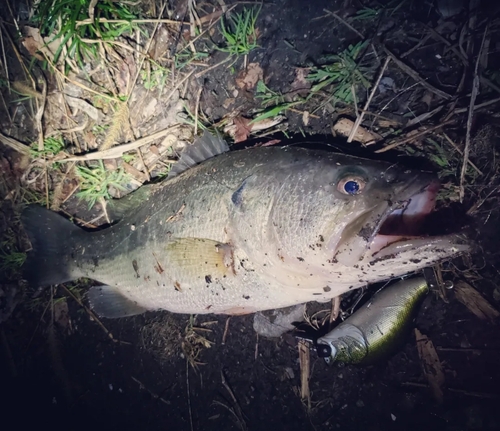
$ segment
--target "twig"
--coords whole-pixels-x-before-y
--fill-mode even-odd
[[[193,44],[214,26],[215,26],[222,16],[222,14],[213,22],[202,32],[196,37],[190,41]],[[240,2],[238,2],[227,9],[226,13],[228,13],[234,9]],[[186,46],[179,51],[177,52],[179,53],[183,52],[186,48]],[[189,21],[184,24],[189,25]]]
[[[494,187],[487,195],[486,197],[481,199],[477,200],[473,206],[467,210],[466,215],[470,215],[477,211],[492,195],[498,192],[498,187]],[[496,175],[493,175],[490,181],[489,182],[488,186],[490,186],[494,183],[496,179]]]
[[[499,349],[487,349],[465,348],[452,348],[446,347],[438,346],[437,345],[436,350],[440,351],[449,352],[474,353],[472,354],[482,354],[486,352],[498,353]]]
[[[303,115],[305,111],[303,111],[296,109],[292,108],[288,108],[289,111],[302,115]],[[312,118],[318,119],[322,117],[319,116],[314,114],[309,113],[309,117]]]
[[[74,187],[69,196],[68,196],[63,200],[61,199],[63,194],[64,184],[67,179],[73,179],[75,175],[74,169],[76,162],[73,162],[66,170],[62,178],[58,183],[54,191],[54,195],[53,200],[51,207],[52,211],[58,211],[61,205],[68,200],[70,196],[74,193],[78,186]]]
[[[137,148],[136,152],[138,154],[144,169],[144,173],[147,179],[148,182],[149,180],[150,182],[151,178],[150,172],[147,165],[144,160],[143,154],[142,153],[141,148]]]
[[[460,201],[462,204],[465,194],[465,178],[470,151],[471,132],[474,113],[474,107],[475,101],[479,92],[479,74],[478,76],[479,63],[481,58],[488,29],[488,24],[486,24],[478,56],[477,57],[474,71],[473,86],[469,106],[469,112],[467,122],[466,137],[460,179],[460,186],[459,193]]]
[[[5,27],[4,22],[0,19],[0,24],[1,28],[11,43],[11,47],[14,52],[26,78],[30,80],[35,88],[35,83],[34,79],[26,65],[22,55],[19,51],[17,43],[13,40],[11,36],[9,31]],[[13,17],[13,20],[18,30],[18,34],[21,35],[16,21]],[[7,64],[5,64],[4,68],[7,68]]]
[[[4,44],[2,26],[2,29],[0,29],[0,43],[2,51],[3,63],[3,68],[5,71],[6,81],[6,85],[10,92],[10,85],[9,66],[8,68],[6,53]]]
[[[488,106],[496,103],[500,102],[500,97],[498,97],[474,106],[474,110],[477,111],[477,110]],[[466,107],[462,108],[459,108],[453,111],[455,113],[461,113],[468,112],[466,111],[470,108],[464,108]]]
[[[447,292],[445,286],[444,280],[443,279],[442,268],[440,263],[434,265],[433,269],[434,271],[436,282],[437,280],[438,293],[441,299],[448,305],[449,301],[447,297]]]
[[[326,9],[323,9],[324,12],[333,17],[343,24],[348,28],[354,32],[363,39],[365,39],[363,34],[361,33],[351,25],[343,19],[338,15],[337,14]]]
[[[330,316],[329,320],[330,328],[331,330],[332,323],[338,318],[340,311],[340,305],[341,301],[340,300],[340,295],[332,299],[332,304]]]
[[[354,111],[356,114],[357,118],[359,117],[358,106],[356,92],[355,86],[353,83],[350,87],[351,93],[353,99]]]
[[[303,340],[299,340],[298,344],[300,368],[301,384],[300,396],[302,401],[306,400],[307,402],[308,412],[311,407],[311,399],[309,386],[310,370],[310,355],[309,342]]]
[[[80,81],[73,80],[58,70],[55,64],[54,65],[48,56],[44,54],[45,60],[52,66],[52,70],[55,71],[58,76],[74,85],[79,87],[84,90],[114,102],[120,102],[116,98],[108,95],[104,93],[101,93],[79,82]]]
[[[47,93],[47,84],[45,80],[42,80],[42,95],[41,99],[35,98],[35,101],[37,105],[37,111],[35,116],[35,120],[36,126],[38,130],[38,150],[43,152],[44,148],[44,135],[43,131],[42,120],[45,110],[46,99]]]
[[[79,186],[78,184],[73,187],[73,188],[67,196],[61,203],[61,205],[62,205],[68,201],[66,200],[69,200],[79,188]]]
[[[259,347],[259,335],[260,334],[256,333],[256,341],[255,345],[254,360],[256,361],[258,357]]]
[[[404,129],[410,128],[419,123],[422,123],[435,115],[441,111],[444,107],[444,105],[439,105],[431,111],[429,112],[425,112],[415,117],[408,121],[404,127]]]
[[[46,204],[46,208],[49,209],[50,207],[49,185],[49,182],[48,167],[46,163],[45,163],[44,167],[45,185]],[[44,155],[44,161],[46,161],[46,157]]]
[[[410,55],[412,53],[417,50],[424,44],[428,41],[429,38],[431,38],[431,35],[427,34],[414,46],[407,51],[400,55],[400,58],[403,59]]]
[[[419,138],[436,130],[444,126],[453,122],[451,119],[437,125],[431,127],[423,131],[402,140],[395,142],[375,151],[375,153],[382,153]]]
[[[447,100],[452,98],[451,95],[435,87],[431,84],[425,79],[420,76],[414,69],[407,65],[396,57],[391,51],[384,46],[383,48],[387,54],[400,68],[412,78],[420,83],[424,87],[428,90],[440,97]]]
[[[447,141],[459,154],[463,156],[463,152],[448,135],[444,132],[442,132],[442,133],[444,137]],[[468,162],[471,167],[480,175],[481,175],[482,177],[483,173],[469,158]]]
[[[388,56],[386,59],[384,64],[374,85],[367,101],[366,102],[362,112],[358,115],[353,127],[347,140],[348,143],[352,142],[353,139],[356,133],[358,128],[364,117],[364,112],[367,111],[371,103],[371,101],[377,89],[381,79],[386,69],[391,58]]]
[[[200,88],[198,90],[196,98],[195,113],[194,135],[196,136],[198,131],[198,113],[201,95],[201,94],[203,90],[203,86],[200,86]]]
[[[159,395],[153,392],[146,387],[142,382],[135,378],[136,377],[131,376],[132,380],[139,384],[139,388],[142,390],[144,390],[150,394],[153,398],[159,400],[165,404],[170,405],[171,403],[163,398]]]
[[[232,58],[233,57],[229,56],[227,58],[216,64],[211,66],[204,70],[199,72],[195,75],[195,78],[199,78],[200,77],[204,74],[214,69],[231,60]]]
[[[0,132],[0,142],[7,146],[24,155],[29,156],[30,154],[29,147],[26,145],[16,140],[15,139],[4,135]]]
[[[164,102],[169,100],[181,85],[182,85],[193,75],[194,71],[191,71],[189,74],[184,77],[181,81],[176,84],[168,95],[164,100]]]
[[[45,135],[46,138],[59,135],[60,134],[66,133],[67,134],[71,134],[77,132],[82,131],[87,127],[89,122],[88,117],[86,117],[85,122],[81,125],[68,129],[60,129],[54,130],[51,132]]]
[[[131,86],[128,88],[128,92],[125,103],[129,102],[131,95],[134,89],[141,71],[143,64],[145,60],[145,56],[140,59],[140,63],[137,68],[137,71]],[[157,30],[160,23],[159,19],[152,21],[155,22],[155,26],[147,43],[145,48],[145,52],[149,52],[150,47],[154,36]],[[159,16],[162,16],[167,3],[164,2],[161,10]]]
[[[131,23],[132,24],[155,23],[179,24],[183,25],[184,24],[189,24],[189,22],[185,22],[167,19],[146,19],[124,20],[115,20],[111,19],[99,18],[99,23],[106,23],[127,24]],[[84,19],[86,20],[76,21],[76,27],[93,23],[93,20],[89,19]],[[161,17],[161,12],[160,15]]]
[[[453,51],[463,64],[464,66],[468,66],[468,60],[460,51],[457,47],[450,42],[438,32],[433,28],[429,26],[426,24],[423,25],[428,29],[431,34],[429,35],[431,36],[435,39],[437,39],[442,42]]]
[[[418,85],[418,83],[414,83],[408,87],[403,89],[396,94],[380,109],[379,108],[379,113],[383,112],[391,103],[399,97],[406,92],[411,90],[414,87]]]
[[[449,388],[445,389],[448,391],[462,394],[481,398],[486,398],[491,399],[498,398],[497,394],[484,393],[467,391],[462,389]],[[412,382],[404,382],[403,381],[402,386],[409,386],[428,389],[430,385],[420,383]]]
[[[191,431],[194,431],[192,416],[191,400],[190,393],[189,374],[189,363],[190,363],[188,359],[186,359],[186,379],[187,391],[188,407],[190,423],[190,427]]]
[[[224,345],[226,341],[227,336],[229,327],[229,324],[231,317],[228,317],[226,320],[225,327],[223,335],[221,344]]]
[[[133,150],[149,143],[166,135],[181,125],[177,124],[161,131],[155,133],[149,136],[141,138],[133,142],[117,146],[103,151],[99,151],[87,154],[67,158],[56,161],[58,162],[80,161],[93,160],[113,159],[119,157],[126,152]]]
[[[213,400],[213,404],[215,404],[223,407],[227,410],[233,415],[236,420],[239,425],[240,423],[240,421],[237,415],[233,409],[225,404],[217,400]]]
[[[81,300],[76,297],[73,292],[70,291],[65,285],[61,284],[60,286],[90,315],[98,324],[104,331],[113,342],[121,343],[126,344],[130,344],[132,343],[125,342],[114,338],[111,332],[106,328],[93,311],[83,304]]]
[[[247,429],[246,423],[240,406],[233,392],[228,384],[224,375],[224,373],[221,369],[221,377],[223,386],[225,387],[229,394],[233,402],[233,405],[236,413],[238,417],[240,423],[240,427],[241,427],[243,431]]]
[[[66,215],[69,218],[73,218],[71,219],[81,225],[91,229],[96,229],[98,226],[84,220],[69,213],[62,208],[60,208],[59,211]],[[97,217],[100,218],[101,216]]]

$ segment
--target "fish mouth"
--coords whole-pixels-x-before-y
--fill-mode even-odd
[[[425,182],[417,179],[395,195],[399,198],[394,201],[386,201],[370,209],[360,216],[343,231],[343,239],[337,246],[333,260],[347,266],[354,266],[364,259],[368,259],[394,256],[410,248],[427,248],[434,244],[438,245],[442,249],[450,248],[449,252],[450,256],[468,248],[463,242],[463,238],[453,234],[444,236],[430,236],[425,231],[425,223],[429,215],[434,212],[436,200],[440,185],[437,179],[427,177]],[[454,247],[459,243],[460,247]]]
[[[412,240],[428,236],[424,228],[426,219],[435,209],[436,200],[440,185],[438,181],[433,181],[419,191],[405,199],[397,202],[394,206],[390,206],[379,222],[378,228],[374,230],[369,247],[370,254],[375,255],[386,247],[397,242],[408,240]]]

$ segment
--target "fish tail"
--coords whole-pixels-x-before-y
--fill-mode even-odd
[[[23,210],[21,217],[21,221],[27,233],[33,249],[29,252],[23,268],[23,276],[32,287],[41,287],[71,281],[83,275],[73,263],[71,256],[75,244],[81,244],[87,233],[68,220],[56,213],[38,205],[30,205]]]

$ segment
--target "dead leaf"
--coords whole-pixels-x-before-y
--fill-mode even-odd
[[[228,110],[231,105],[235,103],[235,98],[226,98],[223,103],[222,105],[224,109]]]
[[[210,23],[219,18],[225,11],[221,10],[220,10],[208,14],[202,17],[200,17],[200,22],[201,24]]]
[[[359,126],[354,137],[354,140],[364,145],[368,145],[373,144],[381,140],[383,138],[375,132],[370,132],[363,127]],[[354,122],[347,118],[342,118],[332,127],[333,131],[339,135],[344,137],[348,137],[354,125]]]
[[[423,96],[421,100],[422,102],[426,104],[428,110],[430,110],[433,99],[433,93],[429,92],[431,91],[426,91]]]
[[[145,108],[144,108],[140,114],[141,119],[145,121],[147,121],[154,117],[158,112],[158,101],[155,97],[149,100],[149,101]],[[136,113],[137,116],[140,113]]]
[[[131,165],[123,161],[122,164],[123,169],[136,180],[140,183],[142,184],[147,181],[148,181],[148,177],[143,173]]]
[[[75,191],[79,184],[77,180],[73,178],[74,174],[74,170],[71,170],[68,174],[66,178],[58,182],[55,187],[53,193],[52,201],[50,207],[51,210],[55,211],[59,211],[60,207]]]
[[[151,58],[156,61],[165,56],[169,49],[172,43],[172,39],[169,32],[168,28],[164,25],[160,24],[157,29],[152,40],[148,53]]]
[[[22,41],[24,46],[30,54],[40,60],[45,60],[44,56],[39,53],[41,53],[51,60],[54,58],[54,54],[58,49],[60,45],[61,39],[59,38],[51,41],[52,37],[47,37],[43,38],[40,34],[39,29],[27,26],[24,29],[25,36]]]
[[[291,85],[291,91],[303,97],[307,96],[311,87],[311,82],[305,78],[309,75],[310,68],[296,68],[295,71],[296,76],[294,80]]]
[[[265,130],[275,126],[287,118],[281,115],[278,115],[272,118],[269,118],[254,122],[249,119],[240,116],[233,118],[233,122],[228,124],[224,128],[224,132],[228,134],[233,137],[235,143],[242,142],[246,140],[250,134],[250,133]]]
[[[435,400],[439,403],[443,402],[443,388],[445,381],[445,375],[438,355],[431,340],[427,336],[423,334],[415,327],[415,333],[418,352],[422,366],[423,372],[427,379]]]
[[[162,141],[160,145],[165,148],[170,148],[174,146],[174,145],[178,140],[178,138],[173,134],[168,134]]]
[[[148,150],[156,156],[160,156],[161,155],[159,150],[157,146],[153,145],[151,145]]]
[[[377,119],[377,124],[380,128],[384,129],[393,127],[394,128],[400,128],[404,126],[404,123],[396,119]]]
[[[115,73],[115,79],[119,94],[128,94],[128,89],[132,74],[129,66],[129,62],[125,60],[119,64],[118,73]]]
[[[309,122],[310,114],[308,111],[304,111],[302,117],[303,124],[306,126],[308,126]]]
[[[99,111],[93,106],[84,100],[79,98],[76,98],[65,94],[65,98],[69,106],[73,108],[81,111],[88,115],[92,120],[97,121],[99,120]]]
[[[30,55],[34,57],[38,60],[43,61],[44,57],[39,53],[40,47],[42,46],[38,40],[31,36],[26,36],[22,41],[22,43]]]
[[[260,147],[258,146],[267,147],[271,146],[276,145],[282,142],[280,139],[274,139],[264,142],[255,144],[255,147]]]
[[[285,116],[281,115],[277,115],[271,118],[267,118],[259,121],[255,121],[250,124],[251,128],[251,132],[255,132],[265,130],[275,126],[283,122],[286,118]]]
[[[259,80],[263,80],[263,71],[259,64],[260,63],[249,63],[246,69],[239,72],[236,78],[236,85],[240,88],[248,91],[254,88]]]
[[[454,290],[456,298],[470,310],[474,314],[480,319],[494,321],[500,316],[500,314],[477,290],[469,284],[463,281],[460,281],[455,284],[453,291]]]
[[[85,141],[89,149],[96,149],[98,146],[97,139],[95,135],[92,131],[86,130],[88,131],[84,131],[84,135]]]
[[[251,132],[251,126],[249,126],[250,120],[241,116],[233,118],[233,123],[235,127],[233,137],[235,143],[242,142],[246,140]]]
[[[70,334],[72,333],[72,326],[67,303],[66,298],[59,299],[61,300],[54,301],[54,321],[63,329],[63,333]]]

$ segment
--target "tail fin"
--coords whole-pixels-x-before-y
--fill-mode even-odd
[[[66,282],[79,278],[82,274],[76,274],[76,267],[71,256],[74,245],[82,242],[86,233],[80,228],[56,213],[37,205],[30,205],[24,209],[21,215],[21,221],[28,235],[33,248],[28,254],[27,259],[23,267],[23,277],[34,287],[39,287]]]

